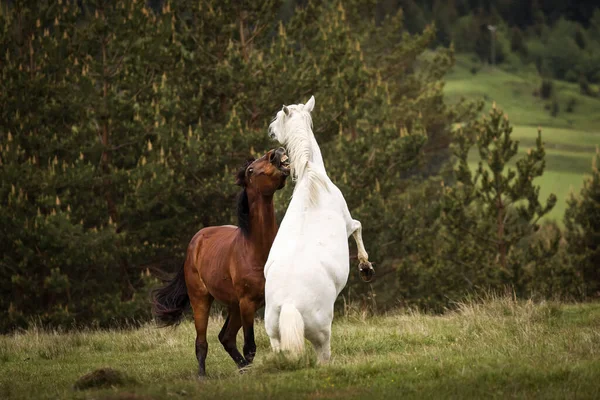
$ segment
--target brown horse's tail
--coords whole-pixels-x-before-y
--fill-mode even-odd
[[[178,325],[182,320],[184,311],[187,309],[190,303],[185,280],[184,268],[183,265],[174,278],[166,283],[163,287],[155,289],[152,293],[153,305],[153,314],[157,322],[161,326],[167,326]]]

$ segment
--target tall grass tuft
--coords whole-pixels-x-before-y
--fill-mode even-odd
[[[304,353],[298,356],[293,356],[285,352],[271,352],[262,357],[256,365],[250,367],[250,371],[257,374],[264,373],[272,373],[286,371],[294,371],[316,367],[316,355],[311,346],[306,346],[306,349]]]

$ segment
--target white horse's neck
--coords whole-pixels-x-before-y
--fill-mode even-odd
[[[298,188],[303,187],[308,188],[308,201],[311,206],[316,206],[318,202],[319,192],[328,191],[327,180],[327,176],[322,155],[311,128],[312,123],[309,112],[296,117],[289,123],[286,144],[291,161],[291,168],[298,182],[294,191],[296,194]],[[304,186],[300,184],[306,182]]]
[[[311,130],[311,138],[313,161],[314,165],[320,169],[322,173],[326,174],[325,166],[324,163],[322,155],[319,147],[314,136],[314,135]]]
[[[302,172],[307,161],[311,163],[319,172],[326,174],[325,167],[321,151],[311,128],[310,116],[307,118],[297,122],[290,127],[289,137],[291,138],[287,144],[288,149],[292,163],[292,167],[296,172],[301,174],[296,178],[302,179]]]

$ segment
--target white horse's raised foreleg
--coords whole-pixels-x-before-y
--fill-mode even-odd
[[[368,260],[368,254],[365,248],[362,237],[362,226],[360,222],[351,218],[348,211],[347,216],[350,220],[349,227],[349,231],[353,237],[357,245],[359,265],[359,272],[361,277],[364,281],[369,282],[372,278],[374,274],[374,270],[371,264]]]
[[[362,227],[361,223],[357,220],[352,220],[352,226],[353,228],[352,235],[357,245],[358,253],[358,259],[360,263],[368,263],[368,254],[365,249],[362,237]]]

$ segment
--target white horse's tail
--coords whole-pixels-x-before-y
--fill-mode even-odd
[[[304,349],[304,322],[300,313],[294,305],[288,303],[282,306],[279,317],[279,326],[281,350],[288,351],[293,355],[299,355],[303,353]]]

